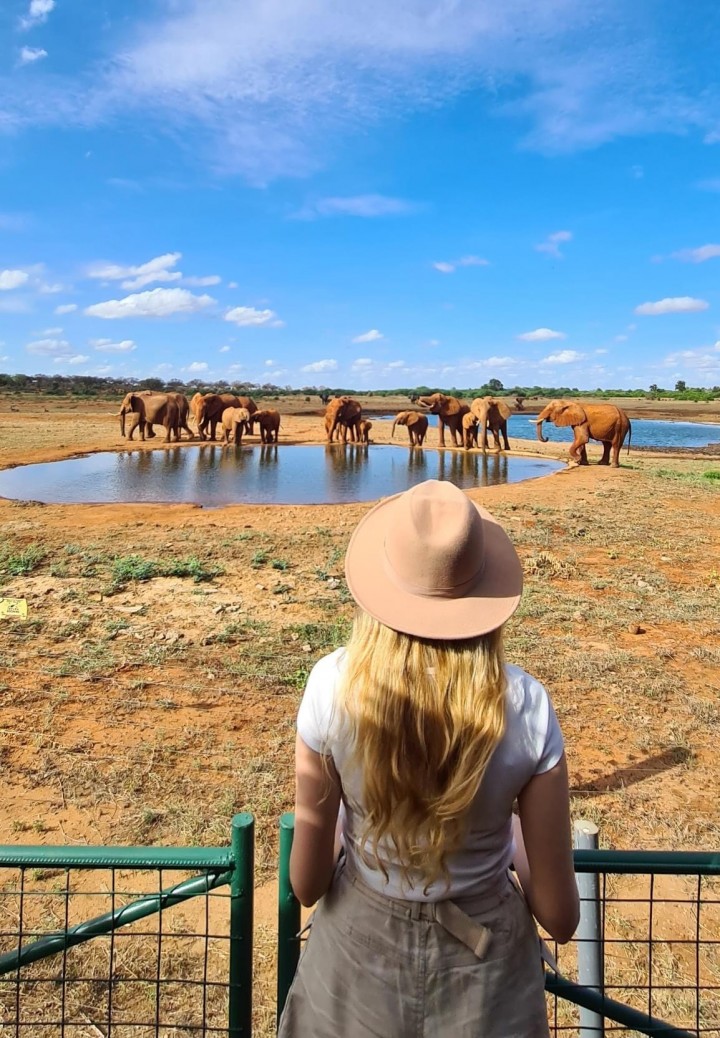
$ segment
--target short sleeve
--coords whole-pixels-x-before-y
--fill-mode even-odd
[[[318,753],[331,753],[330,746],[331,727],[334,711],[335,693],[339,675],[338,664],[342,649],[322,658],[316,663],[308,678],[297,716],[297,732],[308,747]]]
[[[540,774],[550,770],[560,761],[564,751],[564,740],[556,714],[547,692],[544,689],[544,705],[547,711],[546,715],[547,721],[545,728],[545,735],[535,772],[535,774]]]

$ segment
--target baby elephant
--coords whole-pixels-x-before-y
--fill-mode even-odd
[[[369,436],[372,426],[372,422],[366,419],[362,419],[358,424],[357,429],[359,443],[369,443]]]
[[[462,415],[463,439],[466,450],[472,447],[478,448],[478,418],[471,412]]]
[[[264,409],[255,411],[250,417],[251,427],[251,432],[254,428],[254,423],[257,422],[260,427],[261,442],[264,444],[277,443],[280,424],[280,417],[279,411]]]
[[[247,424],[250,420],[250,416],[249,412],[246,408],[236,407],[230,407],[223,410],[222,415],[222,424],[224,435],[224,443],[228,444],[230,441],[230,434],[234,433],[234,442],[239,446],[242,442],[242,436]]]

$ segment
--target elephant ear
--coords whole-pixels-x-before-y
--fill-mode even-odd
[[[508,405],[503,401],[497,401],[497,409],[502,418],[506,420],[510,418],[512,412]]]
[[[579,425],[586,421],[586,415],[582,406],[576,403],[571,403],[566,405],[551,419],[557,427],[574,426]]]

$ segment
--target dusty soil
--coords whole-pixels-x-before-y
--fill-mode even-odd
[[[217,510],[182,505],[52,506],[0,499],[0,595],[28,601],[27,621],[0,620],[0,751],[4,784],[0,815],[0,843],[224,844],[233,812],[249,808],[256,814],[259,882],[270,881],[275,867],[277,817],[292,806],[293,723],[304,681],[312,662],[345,639],[353,608],[343,577],[343,555],[349,534],[369,506],[235,506]],[[523,559],[527,580],[523,603],[508,629],[508,657],[537,675],[550,689],[565,734],[573,789],[573,815],[598,821],[603,844],[620,848],[717,849],[720,835],[717,745],[720,734],[720,480],[705,476],[720,469],[717,461],[623,455],[619,471],[596,466],[600,445],[589,445],[590,465],[524,483],[470,492],[502,520]],[[110,402],[14,401],[0,400],[0,467],[56,459],[87,451],[123,449]],[[320,442],[322,423],[317,413],[284,417],[281,444]],[[273,904],[259,920],[259,954],[270,964]],[[513,451],[565,458],[566,446],[513,442]],[[267,982],[257,1025],[270,1031],[272,991]],[[688,405],[704,420],[720,416],[715,405]],[[374,422],[374,441],[388,442],[390,423]]]

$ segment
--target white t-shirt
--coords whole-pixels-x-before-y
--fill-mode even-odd
[[[352,747],[335,704],[345,660],[345,650],[340,648],[317,662],[309,676],[297,717],[297,730],[304,743],[314,751],[331,755],[342,784],[345,849],[355,868],[370,887],[388,896],[419,901],[430,901],[488,894],[501,885],[513,854],[511,827],[512,806],[517,796],[534,775],[547,771],[557,764],[563,754],[563,739],[555,713],[544,686],[517,666],[507,665],[506,730],[490,761],[470,811],[467,837],[464,846],[448,858],[450,886],[440,879],[425,891],[419,875],[410,889],[404,882],[391,849],[381,843],[379,848],[389,874],[387,882],[382,871],[368,866],[359,851],[363,821],[361,772],[349,762]]]

